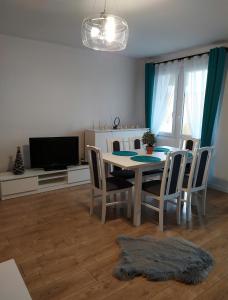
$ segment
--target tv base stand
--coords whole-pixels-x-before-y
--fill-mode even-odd
[[[73,186],[86,184],[90,183],[90,176],[89,169],[88,165],[82,165],[76,166],[67,167],[65,171],[64,169],[59,170],[45,171],[42,169],[27,169],[24,174],[20,175],[15,175],[11,172],[0,173],[0,192],[1,200],[4,200],[23,196],[33,194],[45,192]]]
[[[57,170],[55,171],[63,170],[67,170],[67,166],[56,165],[54,166],[46,167],[45,166],[44,171],[54,171]]]

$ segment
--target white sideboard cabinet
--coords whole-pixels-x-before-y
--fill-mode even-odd
[[[23,196],[38,193],[59,189],[68,187],[90,183],[90,174],[88,165],[81,165],[79,166],[73,166],[69,167],[65,170],[61,170],[45,171],[42,169],[27,169],[24,174],[20,175],[15,175],[11,172],[0,173],[0,192],[1,200],[4,200]]]
[[[92,130],[86,130],[85,133],[85,145],[95,146],[99,148],[104,152],[108,152],[108,141],[116,138],[120,138],[124,140],[128,141],[128,138],[137,137],[142,137],[142,135],[149,129],[145,128],[135,128],[133,129],[120,129],[112,130],[114,129],[100,130],[96,129]],[[85,156],[87,159],[87,155],[85,152]]]

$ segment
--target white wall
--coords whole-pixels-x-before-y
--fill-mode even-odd
[[[221,100],[221,104],[218,121],[214,134],[214,142],[215,148],[214,157],[212,163],[211,173],[212,176],[210,180],[210,185],[215,188],[228,192],[228,116],[228,71],[227,69],[224,87],[224,92],[223,96]]]
[[[135,91],[135,108],[134,117],[137,118],[137,122],[143,126],[144,128],[145,124],[145,66],[146,60],[144,59],[139,59],[137,63],[137,73]]]
[[[136,60],[125,57],[119,54],[108,54],[85,49],[76,49],[49,43],[40,42],[0,35],[0,171],[8,169],[11,164],[11,156],[15,157],[16,146],[28,144],[28,137],[43,136],[80,135],[83,145],[83,129],[92,128],[93,122],[97,127],[99,123],[111,125],[114,116],[119,115],[123,124],[139,124],[144,107],[141,107],[141,115],[136,108],[136,94],[138,78],[138,70],[141,65]]]

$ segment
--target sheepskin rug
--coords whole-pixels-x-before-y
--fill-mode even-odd
[[[120,262],[114,270],[114,276],[121,280],[128,280],[141,275],[147,278],[148,280],[161,281],[172,279],[183,282],[187,284],[197,284],[203,281],[207,276],[213,265],[213,259],[211,255],[196,245],[184,239],[175,237],[170,237],[160,240],[156,239],[151,236],[145,236],[136,238],[125,236],[118,236],[117,241],[121,248]]]

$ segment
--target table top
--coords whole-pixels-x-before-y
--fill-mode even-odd
[[[103,158],[104,162],[112,164],[118,166],[122,168],[129,169],[143,168],[150,167],[150,169],[155,169],[163,166],[167,155],[163,152],[153,152],[153,154],[147,156],[152,156],[160,158],[162,160],[159,162],[139,162],[131,160],[131,157],[127,156],[118,156],[111,153],[103,153]],[[176,148],[167,146],[163,146],[161,147],[168,148],[171,152],[176,151],[180,149]],[[139,150],[141,151],[135,151],[140,155],[147,155],[145,151]]]

